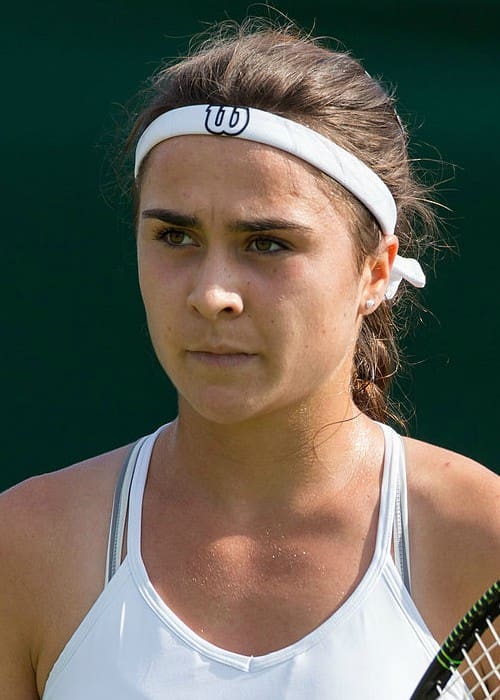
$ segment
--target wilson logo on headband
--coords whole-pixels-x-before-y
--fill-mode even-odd
[[[241,134],[248,125],[250,116],[249,109],[244,107],[212,106],[208,106],[206,112],[205,127],[208,132],[217,135],[224,135],[235,136]]]

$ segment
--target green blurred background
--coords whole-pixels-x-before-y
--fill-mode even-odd
[[[242,19],[249,8],[244,2],[181,3],[105,0],[72,6],[61,1],[40,3],[29,0],[4,10],[0,41],[3,48],[2,168],[3,214],[3,417],[1,490],[32,474],[53,470],[135,439],[175,415],[175,397],[150,348],[136,280],[133,234],[126,205],[113,200],[108,156],[124,106],[162,59],[185,51],[190,36],[217,19]],[[401,384],[416,412],[410,422],[412,435],[467,454],[498,471],[498,297],[497,169],[499,160],[498,25],[500,6],[496,0],[415,2],[327,0],[314,3],[280,2],[277,7],[314,33],[338,38],[362,61],[369,72],[397,87],[400,110],[412,128],[416,155],[445,160],[442,177],[454,176],[441,190],[441,197],[454,213],[448,216],[448,230],[460,251],[441,260],[421,297],[430,311],[405,341],[412,368]],[[251,14],[267,14],[264,5],[253,5]]]

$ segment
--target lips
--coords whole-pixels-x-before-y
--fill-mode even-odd
[[[240,354],[245,355],[250,355],[255,354],[244,350],[232,347],[220,346],[216,347],[210,347],[188,348],[188,352],[198,353],[202,353],[218,355],[236,355]]]
[[[248,350],[248,348],[244,348],[228,343],[211,343],[209,342],[205,344],[195,344],[187,347],[187,352],[197,352],[214,354],[219,355],[229,355],[234,354],[253,355],[254,353]]]
[[[191,349],[187,350],[188,356],[197,362],[207,365],[225,367],[237,366],[246,364],[258,355],[242,351],[233,347],[220,346],[208,348],[205,347],[197,349]]]

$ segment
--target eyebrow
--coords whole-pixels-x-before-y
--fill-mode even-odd
[[[248,220],[237,220],[230,222],[229,229],[233,232],[259,232],[283,230],[300,230],[302,231],[313,230],[309,227],[296,221],[289,220],[282,218],[273,218],[263,217],[263,218]],[[161,208],[145,209],[141,215],[143,219],[155,219],[184,228],[202,228],[201,222],[197,217],[180,213],[174,210]]]

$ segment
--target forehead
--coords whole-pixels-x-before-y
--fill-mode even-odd
[[[215,198],[224,196],[229,204],[233,199],[255,201],[273,200],[275,204],[279,201],[283,205],[305,206],[338,210],[341,202],[335,201],[324,183],[324,177],[314,167],[290,154],[266,145],[224,136],[184,135],[163,141],[153,148],[145,162],[140,184],[141,202],[147,201],[150,206],[155,199],[181,195],[190,199],[198,192]]]

